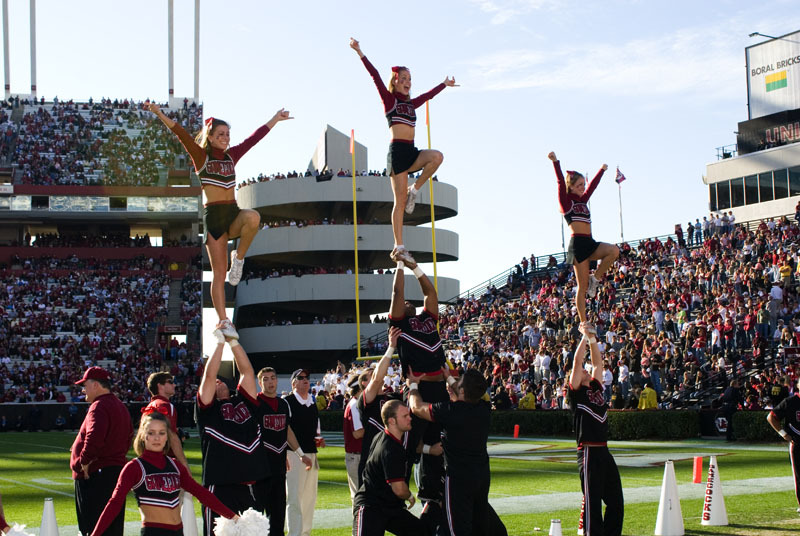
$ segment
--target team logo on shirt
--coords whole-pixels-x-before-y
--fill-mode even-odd
[[[601,406],[605,405],[605,401],[602,390],[593,390],[589,389],[591,390],[587,390],[587,396],[590,402],[596,405]]]
[[[286,415],[263,415],[262,425],[264,429],[274,431],[283,431],[286,427]]]
[[[235,174],[235,168],[234,163],[230,160],[211,160],[206,163],[205,171],[211,175],[226,176],[231,176]]]
[[[588,215],[590,213],[586,204],[584,203],[574,203],[572,207],[571,212],[574,214],[584,215]]]
[[[397,102],[396,107],[396,111],[398,115],[404,115],[411,118],[416,118],[415,110],[412,104],[408,103],[401,102]]]
[[[235,407],[231,402],[223,403],[220,409],[221,416],[226,420],[232,421],[238,424],[242,424],[246,422],[251,418],[251,414],[246,405],[242,402],[238,403]]]
[[[147,475],[144,482],[147,490],[150,491],[170,493],[174,492],[180,489],[180,475],[172,473],[174,474],[161,474]]]
[[[409,318],[409,324],[412,330],[423,333],[428,334],[436,332],[436,324],[435,320],[431,317],[427,317],[423,320],[416,317]]]

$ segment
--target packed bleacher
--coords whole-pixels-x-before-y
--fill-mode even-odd
[[[6,112],[0,113],[0,128],[3,134],[0,140],[0,159],[6,151],[10,156],[7,163],[15,170],[14,182],[18,184],[37,185],[70,185],[150,186],[159,183],[159,169],[167,169],[186,164],[184,152],[177,141],[145,108],[146,102],[104,99],[77,104],[73,101],[61,102],[56,99],[52,102],[20,103],[25,108],[20,122],[14,122]],[[190,132],[198,131],[202,124],[202,106],[186,105],[181,109],[163,108],[168,116],[182,124]]]
[[[141,379],[154,370],[169,368],[176,377],[178,399],[190,400],[196,392],[198,369],[202,369],[198,342],[175,344],[174,351],[155,344],[154,333],[166,323],[175,262],[162,256],[153,257],[137,256],[127,259],[80,258],[74,255],[69,257],[12,258],[9,266],[0,268],[0,305],[4,312],[0,320],[0,400],[7,402],[32,402],[43,401],[72,402],[81,400],[81,390],[73,385],[88,365],[101,364],[115,375],[115,390],[123,401],[141,401],[150,398]],[[200,323],[202,291],[200,259],[198,255],[182,273],[180,322],[197,331]]]
[[[723,390],[733,378],[740,380],[745,409],[771,408],[788,395],[800,372],[796,355],[800,340],[800,306],[797,289],[798,256],[800,229],[797,222],[783,218],[752,225],[706,225],[662,239],[646,239],[633,246],[622,244],[620,257],[589,307],[590,320],[596,325],[605,356],[604,385],[612,409],[673,408],[719,404]],[[458,368],[477,367],[490,382],[490,397],[495,409],[565,409],[565,379],[579,335],[574,305],[575,280],[571,267],[556,264],[554,256],[537,264],[534,256],[512,269],[504,286],[486,288],[483,294],[463,297],[440,311],[440,330],[450,359]],[[380,337],[368,341],[370,353],[379,353],[385,344]],[[692,247],[684,240],[691,235]]]

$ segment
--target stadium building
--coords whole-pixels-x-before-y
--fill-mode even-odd
[[[709,187],[709,208],[711,212],[732,211],[737,221],[741,222],[794,214],[800,198],[800,131],[800,30],[751,46],[745,49],[747,72],[748,119],[738,124],[737,146],[718,148],[718,161],[708,164],[704,181]]]
[[[258,209],[264,227],[258,234],[247,254],[244,280],[228,295],[228,307],[235,306],[235,322],[243,345],[257,367],[269,365],[284,373],[303,365],[317,370],[335,365],[337,360],[347,362],[356,357],[358,334],[365,341],[362,353],[372,351],[367,339],[388,329],[383,320],[370,321],[372,315],[387,314],[391,298],[394,263],[388,258],[393,241],[390,220],[393,196],[389,177],[377,173],[367,174],[367,149],[355,143],[356,178],[355,185],[357,224],[354,230],[353,183],[349,136],[327,126],[313,154],[308,172],[296,177],[248,181],[240,185],[237,195],[239,207]],[[425,185],[414,214],[405,216],[404,242],[419,262],[428,263],[433,260],[431,228],[423,225],[431,220],[429,188]],[[453,185],[433,180],[435,218],[436,222],[457,215],[457,190]],[[458,235],[438,227],[437,223],[436,236],[437,262],[456,260],[458,256]],[[439,295],[447,299],[459,294],[459,285],[456,279],[438,277]],[[421,305],[422,295],[413,275],[406,275],[406,292],[410,300]],[[356,325],[356,280],[358,284],[360,323]],[[355,274],[355,244],[358,250],[358,275]]]

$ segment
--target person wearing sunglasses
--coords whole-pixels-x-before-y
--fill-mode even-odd
[[[169,400],[175,393],[175,388],[174,379],[170,373],[162,371],[153,373],[147,378],[147,388],[151,395],[151,400],[141,411],[144,415],[156,410],[167,417],[170,425],[170,429],[172,433],[169,437],[170,441],[170,450],[173,456],[191,473],[189,466],[177,428],[177,414],[175,406]]]
[[[321,435],[321,430],[317,407],[311,394],[309,372],[305,369],[297,369],[291,375],[292,392],[284,398],[289,406],[289,424],[300,447],[294,451],[299,458],[305,456],[311,459],[311,467],[298,463],[291,463],[286,475],[287,489],[287,516],[289,536],[309,536],[312,528],[317,492],[319,465],[317,458],[317,449],[325,446],[325,442]]]

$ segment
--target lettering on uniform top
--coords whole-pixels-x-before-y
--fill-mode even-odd
[[[591,403],[596,405],[601,406],[605,405],[605,402],[602,390],[595,390],[589,389],[587,391],[587,395]]]
[[[223,404],[220,409],[220,413],[225,420],[236,422],[238,424],[242,424],[251,418],[251,413],[245,404],[241,402],[234,407],[232,403],[228,402]]]
[[[264,415],[262,423],[263,428],[274,431],[283,431],[286,427],[286,415]]]
[[[409,318],[409,324],[412,330],[423,333],[428,334],[436,332],[436,324],[435,320],[431,317],[426,317],[423,321],[416,317]]]
[[[575,214],[580,214],[585,215],[590,214],[590,212],[586,204],[584,203],[580,203],[574,202],[572,208],[571,207],[571,212]]]
[[[206,165],[205,171],[209,174],[224,176],[230,176],[235,174],[235,168],[234,163],[230,160],[209,160]]]
[[[156,474],[154,475],[147,475],[145,478],[145,486],[148,491],[155,491],[169,493],[175,492],[180,489],[180,476],[177,474]]]
[[[415,110],[412,104],[404,102],[397,102],[396,107],[396,111],[398,115],[403,115],[408,116],[414,118],[416,117]]]

